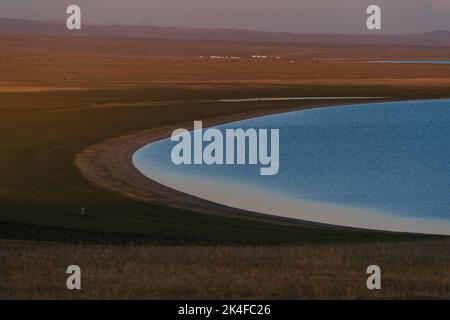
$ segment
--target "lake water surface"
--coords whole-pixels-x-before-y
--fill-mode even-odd
[[[391,63],[410,64],[436,64],[443,65],[450,64],[450,60],[385,60],[383,61],[369,61],[372,63]]]
[[[243,209],[281,216],[317,222],[384,230],[444,234],[450,234],[450,100],[417,101],[363,104],[305,110],[260,117],[215,127],[221,130],[228,128],[280,128],[280,172],[274,176],[259,176],[259,166],[243,165],[230,166],[186,165],[177,166],[171,163],[171,149],[176,144],[168,139],[152,143],[137,151],[133,157],[133,163],[144,175],[177,190],[219,203]]]

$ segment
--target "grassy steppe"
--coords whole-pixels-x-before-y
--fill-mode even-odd
[[[94,186],[83,178],[74,165],[75,155],[87,147],[108,139],[145,129],[257,110],[276,110],[313,105],[318,102],[239,103],[225,104],[210,101],[228,98],[303,96],[380,96],[405,99],[449,97],[450,77],[447,67],[428,65],[413,66],[369,64],[368,60],[403,55],[414,57],[440,57],[446,49],[437,47],[393,47],[388,49],[379,45],[340,46],[229,42],[49,37],[0,35],[0,238],[102,242],[156,241],[197,242],[285,243],[310,241],[320,242],[398,239],[398,235],[340,231],[311,227],[286,226],[279,223],[258,222],[163,207],[132,200]],[[242,62],[214,61],[198,57],[212,54],[241,55]],[[253,52],[266,52],[280,56],[282,60],[254,61],[248,58]],[[87,207],[89,217],[78,216],[81,207]]]
[[[40,92],[34,93],[0,93],[1,131],[1,145],[0,168],[1,172],[0,193],[1,213],[0,236],[4,238],[77,241],[112,241],[116,242],[146,240],[205,241],[229,241],[261,243],[281,243],[302,241],[327,242],[345,240],[398,238],[397,235],[339,231],[257,222],[161,207],[129,199],[94,186],[82,178],[74,164],[75,155],[89,145],[100,142],[110,137],[118,136],[139,130],[166,125],[188,120],[206,119],[212,116],[266,108],[282,110],[292,103],[274,105],[269,103],[225,104],[201,101],[238,96],[259,96],[350,95],[354,94],[405,97],[414,95],[414,89],[403,90],[400,94],[389,88],[373,88],[305,87],[186,89],[175,87],[161,88]],[[81,207],[87,207],[89,217],[78,216]]]
[[[105,243],[109,246],[3,241],[0,245],[0,296],[7,298],[349,298],[449,297],[449,241],[442,238],[334,229],[275,220],[254,220],[175,209],[133,200],[95,186],[81,176],[74,164],[74,156],[87,147],[107,139],[146,129],[256,110],[280,110],[311,105],[313,102],[242,103],[222,104],[210,100],[230,98],[305,96],[382,96],[397,99],[450,98],[450,68],[446,66],[420,65],[416,66],[367,64],[367,60],[397,57],[441,57],[448,52],[448,48],[361,46],[346,46],[221,43],[215,42],[98,39],[0,36],[0,239],[47,240],[75,243]],[[289,60],[257,62],[246,59],[237,63],[204,61],[197,56],[213,54],[246,55],[265,51]],[[65,290],[65,268],[70,264],[81,264],[85,276],[83,292],[75,294]],[[371,264],[379,264],[385,272],[384,291],[370,294],[365,288],[365,268]],[[83,218],[78,214],[81,207],[86,207],[89,215]],[[151,243],[144,246],[131,245],[137,242]]]

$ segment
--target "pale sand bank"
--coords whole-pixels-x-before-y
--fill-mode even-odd
[[[276,195],[265,192],[259,192],[253,188],[231,183],[227,183],[186,176],[172,175],[167,172],[152,171],[145,173],[147,177],[168,187],[202,199],[223,205],[247,211],[260,213],[324,224],[364,229],[411,233],[442,235],[450,235],[450,221],[398,216],[379,211],[371,210],[363,208],[345,207],[332,204],[300,200],[286,199]]]

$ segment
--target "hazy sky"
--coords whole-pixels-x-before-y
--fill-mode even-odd
[[[381,5],[382,11],[382,33],[405,33],[424,32],[439,29],[450,29],[450,0],[77,0],[0,0],[0,18],[22,18],[42,20],[65,20],[65,7],[70,4],[79,4],[82,9],[82,16],[85,22],[104,24],[143,24],[169,26],[242,28],[273,31],[312,32],[365,32],[366,9],[369,4]]]

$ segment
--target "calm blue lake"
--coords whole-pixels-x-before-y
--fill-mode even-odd
[[[450,64],[450,60],[387,60],[383,61],[369,61],[372,63],[391,63],[410,64],[440,64],[438,65],[446,64]]]
[[[400,102],[364,104],[306,110],[261,117],[217,126],[222,131],[227,128],[280,128],[280,169],[277,176],[260,176],[258,165],[209,166],[205,165],[177,166],[171,163],[171,149],[176,144],[168,139],[150,144],[136,152],[133,157],[134,165],[147,176],[158,180],[165,175],[212,183],[227,184],[243,190],[255,190],[260,194],[284,201],[309,201],[342,207],[359,208],[382,212],[388,216],[411,217],[450,222],[450,99]]]

